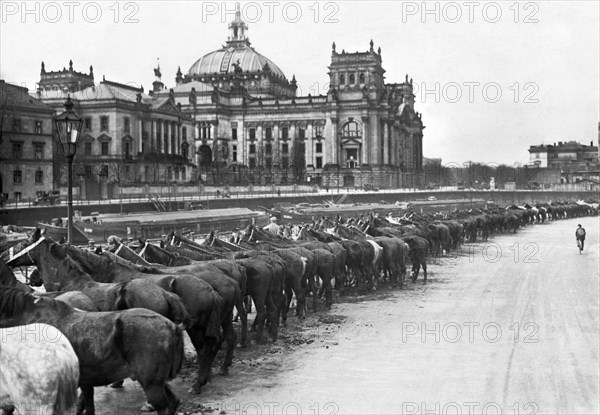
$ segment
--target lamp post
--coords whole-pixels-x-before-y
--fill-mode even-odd
[[[69,243],[72,243],[73,229],[73,195],[72,191],[73,161],[77,149],[77,145],[82,128],[83,120],[73,110],[73,103],[68,96],[64,105],[66,110],[54,118],[54,123],[56,128],[59,141],[68,163],[68,215],[67,239]]]

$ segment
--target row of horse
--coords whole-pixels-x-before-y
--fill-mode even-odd
[[[533,207],[525,206],[493,211],[456,212],[452,215],[412,216],[382,218],[369,214],[347,220],[323,218],[313,223],[299,226],[291,239],[271,234],[251,225],[227,242],[212,234],[201,243],[172,233],[158,245],[139,240],[137,247],[123,245],[117,238],[110,238],[110,249],[98,254],[45,238],[39,229],[25,242],[2,254],[0,265],[0,326],[13,328],[33,324],[53,326],[65,336],[79,361],[78,385],[82,391],[78,404],[78,413],[94,414],[94,387],[109,384],[130,377],[140,382],[149,403],[161,414],[173,414],[180,402],[167,383],[178,374],[183,362],[183,329],[187,332],[198,356],[196,377],[191,390],[198,393],[208,380],[216,354],[225,342],[225,358],[219,372],[226,375],[232,361],[237,334],[234,328],[234,309],[240,322],[240,345],[246,346],[250,303],[256,307],[256,316],[252,324],[258,342],[263,341],[263,332],[267,329],[272,340],[277,340],[279,323],[285,324],[293,295],[297,299],[296,315],[301,318],[307,313],[307,298],[312,294],[312,309],[316,311],[319,294],[324,293],[326,307],[332,307],[334,286],[341,294],[348,286],[374,290],[383,280],[403,288],[407,262],[412,263],[412,282],[416,281],[421,267],[427,283],[427,256],[456,249],[464,242],[473,242],[479,236],[484,239],[493,233],[513,231],[530,223],[594,213],[594,209],[565,204],[563,214],[532,220]],[[30,286],[17,281],[10,267],[35,266],[36,270],[30,277],[30,284],[43,284],[47,294],[39,295]],[[73,398],[58,398],[55,392],[53,407],[66,408]]]

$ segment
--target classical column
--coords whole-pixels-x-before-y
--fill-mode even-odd
[[[362,135],[362,149],[360,158],[359,163],[362,164],[370,164],[372,159],[370,156],[369,151],[371,147],[371,142],[370,144],[371,139],[369,133],[370,128],[369,127],[369,120],[368,116],[362,116],[361,119],[363,128]]]
[[[384,120],[382,125],[383,131],[384,158],[382,164],[387,165],[391,164],[390,159],[390,144],[388,126],[387,121]]]
[[[331,142],[331,163],[340,165],[344,163],[340,162],[338,151],[339,150],[338,127],[338,119],[335,117],[331,117],[330,120],[332,124],[332,128],[331,129],[332,133]]]
[[[155,121],[151,119],[150,122],[150,151],[153,153],[156,147],[155,143],[156,139],[155,132],[156,134]]]

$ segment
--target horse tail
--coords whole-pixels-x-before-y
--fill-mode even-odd
[[[240,288],[242,296],[246,295],[247,291],[247,283],[248,275],[247,277],[246,267],[243,266],[238,264],[238,268],[240,271],[241,276],[240,283]]]
[[[163,295],[169,307],[168,318],[172,321],[179,327],[184,329],[191,326],[191,319],[185,307],[179,297],[176,295],[167,291],[163,291]]]
[[[172,362],[169,374],[169,380],[173,379],[177,376],[181,369],[183,365],[184,357],[184,348],[183,329],[179,326],[175,326],[175,340],[172,345],[171,355],[172,357]]]
[[[223,309],[224,303],[223,299],[217,292],[213,290],[212,294],[213,304],[212,309],[211,309],[207,326],[205,332],[205,336],[220,339],[221,335],[221,310]]]
[[[125,282],[120,284],[119,285],[117,293],[117,298],[115,302],[114,309],[117,310],[124,310],[130,308],[127,302],[126,295],[126,287],[128,283],[129,282]]]
[[[74,360],[72,365],[61,372],[57,387],[56,400],[53,406],[53,413],[55,414],[72,413],[78,399],[78,394],[77,394],[79,379],[79,363],[74,353],[71,348]]]

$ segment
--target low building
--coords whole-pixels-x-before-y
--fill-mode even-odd
[[[591,141],[589,145],[583,144],[574,141],[564,142],[560,141],[551,145],[547,145],[531,146],[529,150],[530,156],[530,163],[535,167],[552,169],[560,172],[561,177],[559,183],[573,183],[585,179],[592,179],[596,180],[600,179],[600,160],[597,146]]]
[[[15,202],[24,201],[33,201],[38,197],[51,192],[54,188],[53,165],[53,120],[54,110],[37,99],[29,96],[28,89],[0,80],[0,194],[3,201]]]
[[[63,105],[68,95],[74,103],[74,111],[84,120],[83,129],[74,162],[74,183],[82,198],[99,199],[115,197],[112,191],[113,187],[126,185],[184,183],[195,178],[193,127],[191,118],[187,116],[169,95],[160,97],[147,94],[140,88],[104,79],[95,85],[92,70],[87,74],[74,71],[71,61],[68,69],[55,72],[47,72],[43,63],[40,82],[36,97],[59,113],[64,110]],[[64,186],[66,182],[66,173],[64,157],[57,153],[54,172],[57,182]],[[157,82],[160,89],[160,69],[156,68]]]

